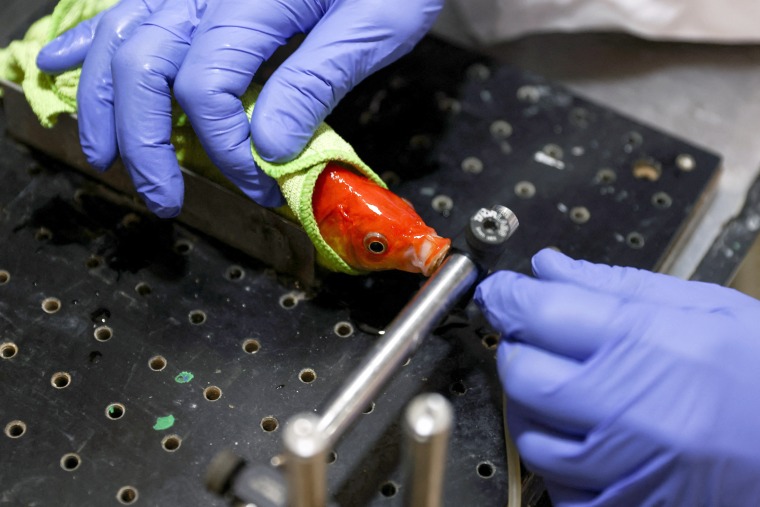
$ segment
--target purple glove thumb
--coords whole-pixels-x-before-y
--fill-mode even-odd
[[[442,0],[394,0],[387,2],[343,0],[331,1],[326,12],[301,45],[273,74],[264,86],[252,116],[251,131],[253,142],[260,155],[266,160],[274,162],[286,162],[300,153],[319,125],[345,95],[357,84],[372,73],[404,55],[418,42],[431,26],[442,6]]]

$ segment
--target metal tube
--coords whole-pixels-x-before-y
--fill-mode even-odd
[[[404,418],[407,452],[407,474],[405,504],[410,507],[439,507],[443,504],[442,499],[443,483],[445,475],[447,446],[453,422],[453,410],[449,401],[441,395],[436,393],[418,395],[407,407]]]
[[[286,455],[286,474],[288,502],[288,507],[325,507],[327,498],[326,463],[326,454],[327,446],[323,434],[317,430],[318,417],[311,413],[297,415],[290,419],[284,431],[283,438]]]
[[[403,309],[386,330],[385,335],[352,374],[323,412],[317,429],[324,434],[328,446],[332,446],[363,409],[370,404],[373,398],[407,357],[414,352],[422,340],[454,305],[478,280],[478,267],[468,256],[455,252],[447,258],[438,270]]]

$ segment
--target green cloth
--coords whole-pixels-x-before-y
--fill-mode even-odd
[[[326,243],[319,230],[313,213],[312,198],[316,181],[328,162],[337,161],[352,168],[386,189],[385,183],[360,159],[351,146],[326,124],[322,123],[299,156],[289,163],[275,164],[263,160],[253,148],[253,158],[266,174],[276,179],[290,208],[306,231],[316,248],[319,263],[330,269],[350,274],[361,274],[362,272],[351,267]],[[254,108],[258,90],[251,87],[242,98],[249,119]]]
[[[252,145],[253,158],[266,174],[276,179],[290,209],[284,215],[296,220],[300,223],[316,248],[318,263],[331,270],[356,275],[365,272],[351,267],[327,244],[320,232],[314,216],[312,198],[317,179],[329,161],[337,161],[352,168],[382,187],[387,188],[384,182],[362,161],[348,142],[343,139],[327,124],[322,123],[304,149],[294,160],[283,164],[276,164],[265,161],[258,154]],[[183,166],[211,180],[229,186],[233,185],[227,181],[208,159],[184,114],[175,115],[175,124],[172,140],[176,150],[178,159]],[[254,85],[242,96],[242,102],[249,120],[261,87]]]
[[[112,6],[118,0],[60,0],[52,14],[41,19],[32,25],[22,40],[13,42],[6,48],[0,50],[0,77],[21,85],[30,105],[45,128],[54,125],[59,114],[76,112],[76,93],[81,69],[70,70],[53,77],[40,72],[35,63],[38,52],[46,43],[77,24]],[[338,161],[349,166],[384,188],[385,184],[358,156],[351,146],[327,125],[322,122],[302,153],[292,161],[284,164],[272,164],[261,159],[252,146],[254,159],[264,172],[277,180],[290,210],[278,210],[283,214],[300,222],[315,246],[319,263],[330,270],[353,274],[363,273],[348,265],[325,241],[317,226],[312,207],[312,196],[317,178],[329,161]],[[203,150],[184,113],[174,105],[172,141],[179,161],[182,166],[228,188],[238,191],[211,162]],[[252,86],[241,99],[249,119],[260,88]]]
[[[51,15],[43,17],[31,26],[22,40],[11,42],[8,48],[0,48],[0,77],[21,85],[30,105],[39,118],[42,126],[51,127],[60,113],[76,113],[76,91],[81,70],[77,68],[54,76],[42,73],[36,66],[36,57],[41,48],[48,42],[81,22],[114,5],[118,0],[60,0]]]

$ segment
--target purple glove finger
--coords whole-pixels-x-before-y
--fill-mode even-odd
[[[569,454],[581,452],[582,444],[582,437],[567,435],[546,427],[532,419],[520,410],[516,410],[513,402],[509,399],[507,417],[510,434],[518,450],[521,457],[522,464],[531,471],[539,475],[546,480],[555,482],[569,488],[574,486],[577,482],[576,478],[569,478],[567,471],[557,466],[567,460],[557,458],[553,460],[548,456],[558,454],[561,450]],[[605,486],[601,484],[595,488],[588,491],[597,493]],[[542,444],[550,447],[550,451],[540,448]]]
[[[590,263],[582,260],[575,260],[551,249],[544,249],[536,254],[532,260],[533,271],[538,278],[544,280],[569,283],[625,298],[683,308],[714,308],[712,297],[715,286],[711,284],[681,280],[674,277],[633,268]],[[725,302],[728,307],[743,302],[747,297],[734,291],[733,295],[727,292]]]
[[[496,272],[479,284],[475,293],[475,300],[483,309],[486,316],[493,326],[502,332],[505,338],[522,341],[551,352],[581,361],[586,359],[619,334],[617,328],[608,326],[611,320],[617,320],[621,313],[621,302],[618,298],[569,285],[545,282],[511,272]],[[588,333],[588,329],[599,329],[594,333]]]
[[[191,48],[177,77],[174,88],[176,98],[187,114],[206,152],[217,167],[250,197],[265,206],[276,206],[284,203],[276,183],[257,168],[251,155],[250,124],[239,99],[248,87],[255,70],[281,45],[291,36],[310,29],[318,19],[320,12],[297,12],[273,0],[252,3],[248,1],[232,1],[210,5],[193,39]]]
[[[652,456],[638,468],[601,493],[591,502],[586,505],[590,507],[650,506],[686,506],[743,507],[743,503],[735,503],[728,496],[714,497],[705,493],[705,487],[711,479],[700,474],[697,470],[692,470],[693,483],[683,482],[673,483],[666,478],[684,474],[684,468],[689,468],[673,454],[652,455]],[[550,494],[557,498],[565,491],[560,490],[555,493],[550,490]],[[708,491],[715,486],[710,484]]]
[[[598,493],[587,491],[565,486],[556,482],[550,480],[544,477],[543,481],[550,496],[553,501],[552,503],[553,507],[587,507],[593,504],[594,499],[598,496]]]
[[[657,448],[649,442],[640,442],[623,431],[609,432],[593,432],[585,437],[574,437],[553,430],[531,419],[523,418],[519,414],[509,414],[510,430],[514,435],[514,440],[526,465],[534,472],[556,483],[567,487],[589,492],[600,492],[621,481],[644,465]]]
[[[148,4],[142,0],[124,0],[105,13],[98,24],[89,52],[84,62],[77,94],[79,132],[83,151],[89,163],[99,170],[105,170],[112,164],[117,155],[117,144],[113,100],[113,82],[111,70],[111,59],[124,40],[152,13]]]
[[[96,32],[97,27],[105,12],[101,12],[94,17],[81,23],[74,28],[67,31],[44,46],[38,54],[36,61],[37,65],[44,73],[59,73],[80,66],[84,60],[90,48]]]
[[[174,79],[189,47],[190,33],[194,27],[189,23],[167,19],[167,11],[162,11],[135,30],[131,38],[115,53],[113,63],[115,116],[119,149],[124,163],[133,180],[136,189],[143,197],[149,209],[157,215],[164,218],[175,217],[180,211],[183,203],[184,187],[182,176],[171,141],[172,111],[170,84]],[[139,103],[144,107],[133,107]]]
[[[599,406],[574,391],[573,379],[583,373],[582,366],[575,361],[540,350],[527,345],[502,341],[497,352],[497,362],[501,380],[510,403],[510,413],[516,413],[539,420],[544,424],[568,434],[584,435],[605,416],[597,410]]]

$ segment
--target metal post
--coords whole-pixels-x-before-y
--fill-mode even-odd
[[[323,412],[317,429],[324,434],[328,446],[332,446],[400,366],[418,347],[421,341],[477,281],[482,272],[491,268],[503,251],[504,244],[520,225],[513,212],[504,206],[495,206],[490,209],[483,208],[472,217],[467,232],[467,241],[472,250],[473,257],[457,252],[450,255],[389,326],[384,336],[353,373]]]
[[[325,507],[327,498],[326,467],[326,455],[327,445],[323,434],[317,430],[318,417],[311,413],[297,415],[290,419],[284,431],[283,438],[286,455],[285,465],[289,507]]]
[[[465,293],[474,285],[478,278],[478,267],[468,256],[455,252],[447,258],[435,274],[420,290],[388,327],[385,334],[356,370],[351,375],[325,410],[318,424],[318,430],[324,434],[329,446],[333,445],[346,429],[369,403],[395,371],[416,349],[422,340]]]
[[[449,401],[440,394],[430,393],[417,396],[407,407],[404,419],[407,453],[407,472],[405,505],[411,507],[439,507],[443,504],[442,499],[443,483],[445,475],[447,447],[453,420],[453,410]]]

